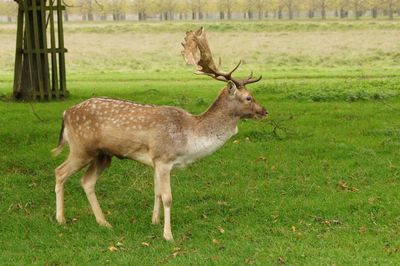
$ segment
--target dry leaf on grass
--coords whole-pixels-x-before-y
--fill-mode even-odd
[[[358,229],[358,231],[360,234],[364,234],[368,231],[368,227],[365,225],[364,225]]]
[[[151,245],[147,242],[142,242],[141,244],[144,246],[148,247]]]
[[[225,232],[224,228],[223,228],[219,226],[217,228],[220,233],[222,234],[226,233]]]
[[[339,181],[338,186],[343,190],[354,192],[358,192],[359,190],[358,188],[354,187],[349,187],[346,182],[342,181]]]
[[[226,206],[229,204],[227,202],[223,201],[218,201],[217,204],[221,206]]]
[[[111,247],[108,247],[108,250],[111,252],[116,252],[118,250],[117,247],[113,246],[109,246]]]
[[[179,247],[175,247],[173,252],[172,255],[174,258],[178,256],[181,252],[181,248]]]
[[[212,239],[213,244],[218,245],[220,244],[220,241],[217,239]]]

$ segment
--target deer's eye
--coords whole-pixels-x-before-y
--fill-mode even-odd
[[[247,96],[246,99],[247,101],[251,101],[252,99],[252,97],[251,96]]]

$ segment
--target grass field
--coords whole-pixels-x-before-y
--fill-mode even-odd
[[[179,44],[187,27],[194,28],[200,24],[147,24],[150,30],[145,31],[136,24],[66,24],[66,31],[69,100],[58,102],[27,104],[10,101],[14,47],[13,24],[0,24],[0,245],[0,260],[2,265],[108,265],[124,264],[233,265],[249,264],[264,265],[284,264],[293,265],[398,265],[400,261],[400,56],[400,28],[398,22],[360,22],[288,23],[242,23],[208,24],[210,45],[228,69],[237,59],[244,59],[245,63],[239,74],[245,75],[251,69],[265,77],[261,82],[249,87],[255,96],[271,113],[268,121],[245,120],[240,123],[239,132],[221,150],[183,170],[174,171],[172,179],[173,202],[172,221],[175,242],[168,243],[162,240],[162,226],[150,225],[153,200],[153,183],[152,170],[135,162],[115,160],[99,181],[97,187],[98,198],[113,228],[107,229],[97,226],[79,182],[81,173],[71,177],[66,186],[66,226],[58,226],[55,220],[54,168],[64,160],[67,152],[56,158],[51,157],[49,152],[57,143],[62,110],[91,96],[108,96],[148,103],[179,106],[193,113],[201,113],[212,102],[223,85],[206,77],[196,76],[181,61]]]

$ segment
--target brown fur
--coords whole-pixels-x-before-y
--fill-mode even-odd
[[[164,230],[164,239],[172,240],[170,217],[170,210],[172,199],[170,184],[170,171],[175,167],[182,167],[213,152],[224,144],[237,130],[237,123],[241,117],[262,117],[266,115],[266,111],[253,98],[251,102],[245,99],[251,95],[245,88],[237,89],[233,83],[228,83],[227,88],[223,89],[214,103],[202,115],[192,115],[180,108],[169,106],[159,106],[139,104],[123,100],[118,100],[106,98],[92,98],[70,108],[64,112],[63,120],[64,130],[58,147],[52,151],[57,154],[61,152],[65,142],[70,146],[70,153],[67,160],[56,169],[57,219],[59,223],[65,223],[64,210],[64,184],[68,177],[84,167],[89,166],[81,182],[98,223],[105,226],[111,226],[106,220],[95,195],[95,184],[102,171],[110,165],[113,156],[135,160],[155,168],[155,198],[152,222],[158,224],[159,220],[160,203],[163,202],[165,219]]]

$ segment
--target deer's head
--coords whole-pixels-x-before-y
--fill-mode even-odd
[[[221,95],[221,97],[225,97],[231,110],[238,116],[244,118],[265,117],[268,113],[265,108],[260,105],[246,88],[246,85],[260,81],[262,77],[253,78],[252,72],[248,78],[242,79],[237,79],[232,76],[235,70],[237,70],[241,63],[241,61],[229,72],[220,71],[215,64],[213,60],[204,29],[201,27],[200,29],[194,32],[190,31],[186,33],[185,42],[182,44],[184,48],[182,54],[187,64],[190,64],[196,66],[197,70],[196,74],[202,74],[207,75],[219,81],[225,82],[227,85]],[[221,61],[220,59],[219,65],[221,65]]]

